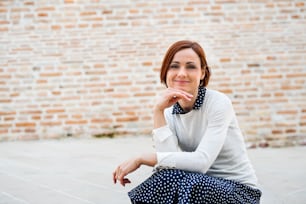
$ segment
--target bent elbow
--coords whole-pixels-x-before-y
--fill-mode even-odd
[[[197,162],[198,161],[196,165],[197,172],[203,173],[205,174],[209,169],[212,163],[212,162],[208,156],[208,155],[202,152],[195,152],[197,160],[196,158]]]

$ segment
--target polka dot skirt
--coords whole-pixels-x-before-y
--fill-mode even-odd
[[[140,185],[130,191],[128,194],[133,204],[134,203],[161,204],[229,204],[255,204],[259,203],[261,195],[261,191],[233,181],[209,176],[204,174],[191,172],[175,169],[164,169],[155,173]]]

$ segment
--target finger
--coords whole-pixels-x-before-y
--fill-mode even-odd
[[[122,172],[120,173],[122,174],[118,174],[117,179],[119,180],[120,184],[124,186],[125,185],[125,181],[126,177],[125,179],[126,174]]]
[[[177,89],[169,88],[167,89],[171,91],[171,92],[180,93],[186,95],[188,97],[193,97],[193,95],[185,91]]]
[[[169,95],[166,97],[170,97],[173,101],[173,99],[180,99],[191,100],[193,97],[193,95],[188,93],[184,91],[174,89],[170,89],[167,95]]]
[[[119,180],[121,181],[120,182],[122,186],[125,186],[125,184],[130,183],[132,182],[127,178],[123,178]]]
[[[119,177],[118,179],[121,185],[124,186],[125,186],[124,179],[124,177]]]
[[[190,101],[192,97],[189,96],[191,95],[187,95],[183,93],[179,92],[173,92],[175,93],[171,93],[171,99],[174,100],[179,101],[177,100],[184,99]]]
[[[124,183],[131,183],[131,182],[128,178],[124,178]]]
[[[116,172],[113,172],[113,181],[115,185],[117,183]]]
[[[185,96],[189,98],[192,98],[193,96],[193,95],[187,92],[179,92],[184,96]]]
[[[123,180],[124,184],[122,185],[125,186],[125,184],[131,183],[131,181],[129,179],[125,178]]]

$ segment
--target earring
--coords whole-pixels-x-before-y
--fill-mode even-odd
[[[199,85],[200,87],[203,86],[203,80],[204,82],[203,78],[201,81],[200,79],[200,84]]]

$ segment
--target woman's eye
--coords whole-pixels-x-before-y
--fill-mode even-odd
[[[193,65],[188,65],[187,68],[190,69],[195,69],[197,67]]]
[[[177,65],[170,65],[170,68],[175,69],[179,68],[179,66]]]

